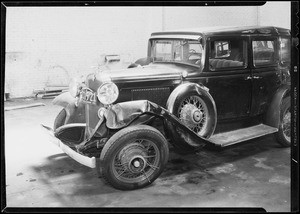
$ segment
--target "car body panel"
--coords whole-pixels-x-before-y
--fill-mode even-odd
[[[84,103],[80,102],[78,102],[77,98],[72,97],[68,91],[57,96],[52,102],[55,105],[63,106],[66,112],[66,116],[64,124],[75,123],[85,123],[86,121],[85,112],[86,112],[85,108],[86,106]]]

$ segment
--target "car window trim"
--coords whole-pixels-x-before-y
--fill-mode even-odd
[[[227,41],[231,39],[236,39],[236,37],[230,36],[217,36],[211,37],[208,39],[207,40],[207,45],[206,43],[207,48],[206,55],[207,56],[205,60],[206,68],[204,71],[205,72],[210,73],[208,72],[215,73],[221,71],[241,70],[247,70],[249,67],[249,50],[248,52],[249,46],[249,37],[244,35],[240,36],[239,35],[238,39],[243,40],[246,44],[246,49],[247,55],[245,63],[245,65],[241,66],[230,67],[218,68],[212,70],[209,65],[209,52],[211,48],[211,42],[216,41]]]
[[[253,36],[250,41],[251,59],[249,64],[250,64],[252,68],[259,68],[270,67],[274,67],[278,66],[279,60],[279,51],[278,46],[279,40],[277,36]],[[260,65],[255,65],[254,62],[253,45],[253,41],[274,41],[274,51],[275,57],[274,55],[275,60],[271,63],[267,63]]]

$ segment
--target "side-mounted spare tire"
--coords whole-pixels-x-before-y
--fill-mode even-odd
[[[109,139],[104,146],[100,156],[100,169],[99,171],[104,179],[112,186],[117,189],[124,190],[131,190],[141,188],[150,185],[162,172],[168,160],[169,152],[168,143],[164,136],[156,129],[150,126],[144,125],[137,125],[135,126],[130,126],[120,130]]]
[[[183,124],[184,124],[198,135],[203,138],[208,139],[213,133],[215,129],[217,121],[217,113],[215,103],[212,97],[209,93],[207,89],[194,83],[187,83],[177,87],[172,93],[169,98],[167,104],[167,109],[173,114],[179,118]],[[173,124],[169,122],[166,122],[167,128],[167,132],[175,149],[180,153],[190,153],[203,144],[197,142],[197,139],[193,139],[192,136],[188,136],[181,130]]]

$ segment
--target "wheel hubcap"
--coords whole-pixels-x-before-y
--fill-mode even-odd
[[[200,97],[196,96],[192,96],[187,98],[182,102],[178,111],[178,114],[181,121],[192,130],[201,136],[204,132],[207,125],[207,107],[203,100]]]
[[[146,161],[142,156],[138,155],[136,156],[135,156],[129,161],[128,165],[128,169],[133,173],[138,173],[143,171],[146,165]]]
[[[153,172],[159,168],[159,163],[160,159],[159,150],[155,143],[149,140],[138,139],[122,148],[116,155],[112,164],[113,168],[112,168],[116,178],[124,182],[131,183],[139,182],[146,179],[150,182],[150,177]]]
[[[198,109],[194,109],[192,113],[194,122],[198,124],[201,120],[203,117],[203,113]]]

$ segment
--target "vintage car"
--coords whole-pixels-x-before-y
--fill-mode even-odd
[[[190,153],[215,146],[224,147],[273,133],[277,141],[284,147],[290,146],[291,139],[290,128],[290,60],[291,38],[289,30],[276,27],[253,26],[249,27],[205,28],[201,29],[152,33],[148,43],[148,56],[138,60],[125,69],[104,71],[102,70],[89,74],[83,82],[75,79],[70,83],[69,92],[59,95],[52,102],[63,107],[55,120],[53,129],[45,126],[53,141],[68,155],[80,163],[92,168],[96,168],[98,172],[109,184],[118,189],[129,190],[145,187],[153,182],[162,172],[168,160],[170,146],[180,153]]]

